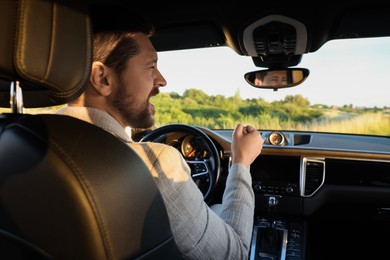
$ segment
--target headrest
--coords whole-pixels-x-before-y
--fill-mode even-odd
[[[37,107],[43,107],[64,104],[74,99],[83,92],[85,83],[90,73],[92,58],[92,27],[89,16],[88,1],[46,0],[0,0],[0,107],[10,107],[10,85],[12,81],[19,81],[22,91],[24,107],[28,108]]]

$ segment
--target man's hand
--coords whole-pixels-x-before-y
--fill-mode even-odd
[[[232,152],[232,163],[241,163],[245,165],[249,168],[251,164],[261,152],[264,141],[261,135],[254,127],[249,125],[245,126],[238,124],[234,130],[233,135],[232,146],[231,144]]]

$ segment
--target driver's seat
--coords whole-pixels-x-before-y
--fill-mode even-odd
[[[65,104],[80,94],[90,73],[92,32],[88,12],[88,5],[82,6],[82,1],[17,0],[1,0],[0,8],[0,106],[10,108],[10,113],[0,113],[0,259],[179,259],[180,255],[172,235],[164,203],[151,175],[138,155],[124,143],[109,133],[95,126],[71,117],[49,114],[32,115],[23,113],[23,107],[43,107]]]

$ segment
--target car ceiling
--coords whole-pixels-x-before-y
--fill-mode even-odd
[[[270,15],[277,15],[290,18],[303,24],[306,29],[306,38],[303,53],[297,53],[296,61],[286,66],[299,64],[301,54],[315,52],[327,41],[336,39],[384,36],[390,36],[390,8],[385,7],[385,3],[376,3],[372,1],[365,3],[350,2],[333,4],[325,4],[317,3],[316,6],[307,4],[303,7],[289,3],[273,3],[276,1],[256,2],[243,0],[238,3],[218,1],[211,2],[189,1],[184,4],[176,4],[159,1],[153,4],[147,1],[137,3],[136,9],[143,16],[151,20],[157,30],[152,40],[157,51],[164,51],[219,46],[228,46],[241,55],[252,56],[245,47],[243,34],[246,27],[260,19]],[[92,4],[118,5],[127,6],[134,10],[134,1],[104,0],[91,0]],[[257,65],[255,56],[254,61],[257,66],[262,66],[261,62]],[[106,17],[106,22],[110,23],[110,19]]]

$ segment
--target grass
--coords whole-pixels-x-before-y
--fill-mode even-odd
[[[337,116],[331,118],[323,119],[320,122],[312,124],[308,126],[302,126],[302,130],[306,130],[322,132],[334,132],[356,134],[383,135],[386,136],[390,136],[390,117],[382,113],[374,113],[362,114],[360,115],[356,114],[350,115],[343,113],[341,118]]]

